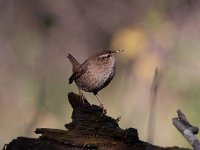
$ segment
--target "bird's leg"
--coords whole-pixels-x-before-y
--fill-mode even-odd
[[[80,100],[84,103],[84,98],[85,98],[83,94],[80,89],[78,89],[79,91]]]
[[[99,99],[97,94],[95,94],[96,97],[99,103],[101,108],[105,108],[104,107],[100,100]]]
[[[103,110],[102,116],[104,114],[106,114],[106,109],[104,109],[104,107],[100,100],[99,99],[97,94],[95,94],[96,97],[100,105],[100,106]]]

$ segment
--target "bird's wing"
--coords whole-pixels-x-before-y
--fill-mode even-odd
[[[73,73],[69,79],[69,84],[70,84],[75,80],[81,77],[86,71],[86,69],[84,69],[81,67],[80,67],[76,69],[74,73]]]

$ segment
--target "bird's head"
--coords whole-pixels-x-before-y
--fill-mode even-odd
[[[111,59],[113,59],[114,56],[119,53],[125,51],[123,50],[115,50],[117,51],[113,50],[103,50],[99,52],[94,55],[96,59],[97,60],[102,61],[106,61],[107,59],[107,61]]]

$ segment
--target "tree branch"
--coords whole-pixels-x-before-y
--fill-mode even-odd
[[[177,110],[178,116],[178,118],[173,118],[172,120],[174,125],[178,130],[190,144],[194,149],[195,150],[200,150],[200,144],[199,140],[195,137],[195,134],[197,134],[199,130],[198,127],[196,127],[190,124],[186,117],[181,111],[182,110]]]

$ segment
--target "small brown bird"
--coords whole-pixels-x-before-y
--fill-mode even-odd
[[[73,73],[69,79],[69,84],[71,84],[74,80],[79,90],[79,94],[83,99],[83,95],[81,91],[82,90],[83,90],[87,92],[93,92],[99,102],[101,107],[103,108],[103,104],[100,101],[98,97],[98,92],[102,89],[108,85],[113,78],[115,74],[115,60],[114,55],[123,51],[124,50],[116,50],[118,51],[110,50],[103,50],[96,53],[91,56],[81,64],[70,54],[68,54],[68,58],[72,64],[72,67]]]

